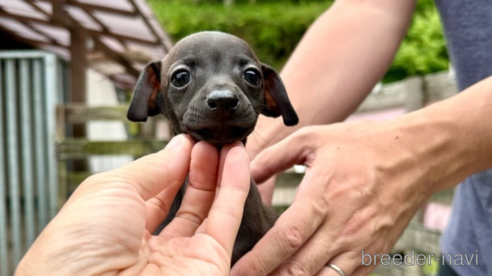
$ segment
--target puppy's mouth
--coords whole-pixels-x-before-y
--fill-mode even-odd
[[[204,141],[217,146],[221,146],[227,144],[232,143],[236,141],[245,139],[252,131],[253,127],[249,128],[234,126],[221,125],[219,126],[213,126],[196,129],[187,129],[186,132],[192,136],[195,140]]]

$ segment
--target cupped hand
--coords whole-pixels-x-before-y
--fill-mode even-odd
[[[80,185],[59,213],[42,232],[21,262],[17,270],[17,275],[228,275],[234,242],[242,218],[243,208],[250,186],[249,159],[243,147],[238,143],[224,147],[219,155],[216,148],[203,142],[194,145],[191,139],[181,135],[174,138],[164,150],[142,158],[118,169],[90,177]],[[189,184],[181,207],[175,219],[157,236],[150,235],[165,217],[176,193],[189,172]]]
[[[275,225],[258,244],[233,267],[230,275],[326,275],[339,276],[338,272],[326,266],[330,263],[339,267],[347,275],[365,275],[376,267],[362,264],[362,253],[371,255],[385,253],[390,250],[416,211],[431,194],[432,190],[424,185],[431,177],[421,168],[419,151],[411,143],[403,131],[386,124],[365,123],[348,123],[326,126],[307,127],[296,132],[285,139],[260,153],[251,164],[252,174],[259,183],[295,164],[303,164],[307,166],[305,175],[298,189],[294,202],[277,221]]]

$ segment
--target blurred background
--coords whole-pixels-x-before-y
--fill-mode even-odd
[[[139,157],[162,149],[170,137],[168,122],[162,117],[152,117],[145,125],[126,121],[126,111],[133,87],[140,71],[146,63],[163,58],[175,42],[192,33],[207,30],[219,30],[239,36],[248,42],[262,61],[280,70],[311,23],[334,3],[326,0],[172,0],[0,0],[0,276],[12,275],[19,260],[43,228],[57,212],[76,187],[89,175],[121,166]],[[360,107],[348,120],[387,120],[456,94],[454,77],[450,68],[439,17],[432,0],[419,0],[411,26],[388,72]],[[391,254],[421,253],[439,255],[439,236],[447,221],[453,194],[451,190],[435,195],[415,217],[393,250]],[[296,187],[303,175],[301,169],[291,169],[279,177],[273,203],[279,212],[288,208],[295,195]],[[380,266],[373,275],[435,275],[437,263],[429,266]]]
[[[163,25],[170,36],[176,41],[191,33],[206,30],[219,30],[234,34],[246,40],[253,48],[260,59],[278,69],[282,67],[309,26],[317,17],[332,5],[334,1],[326,0],[173,0],[150,0],[149,4],[154,11],[157,18]],[[386,83],[400,80],[413,75],[421,75],[448,70],[448,58],[438,13],[432,0],[419,0],[413,19],[412,25],[391,67],[382,82]]]

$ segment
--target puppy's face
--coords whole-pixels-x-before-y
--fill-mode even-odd
[[[202,140],[218,145],[245,139],[253,130],[259,114],[276,117],[282,115],[287,125],[296,125],[297,116],[289,102],[285,89],[277,73],[270,67],[260,63],[248,45],[238,37],[218,32],[204,32],[189,36],[178,43],[162,61],[149,64],[140,77],[128,112],[129,119],[133,121],[145,121],[147,116],[162,113],[170,120],[176,133],[189,133],[195,140]]]

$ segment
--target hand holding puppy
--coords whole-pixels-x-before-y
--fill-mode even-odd
[[[225,146],[219,154],[216,148],[204,142],[195,143],[182,134],[172,140],[164,150],[142,158],[118,169],[90,177],[80,185],[59,213],[44,230],[20,263],[15,275],[100,275],[113,274],[136,275],[228,275],[229,271],[233,246],[243,213],[243,207],[250,187],[249,160],[241,143]],[[176,218],[157,236],[150,235],[166,215],[174,197],[189,171],[190,180],[186,195]]]

